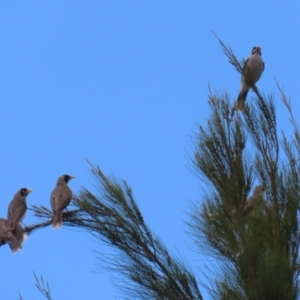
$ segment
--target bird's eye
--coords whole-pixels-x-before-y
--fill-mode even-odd
[[[27,189],[26,188],[22,188],[20,191],[20,193],[23,197],[25,194]]]

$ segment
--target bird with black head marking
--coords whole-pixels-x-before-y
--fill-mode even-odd
[[[14,230],[16,225],[22,221],[25,215],[27,208],[26,199],[28,195],[28,194],[32,192],[32,190],[26,188],[22,188],[16,192],[13,199],[10,203],[8,207],[8,218],[7,218],[10,229]]]
[[[234,109],[236,110],[243,111],[245,106],[245,103],[248,92],[251,87],[253,88],[255,84],[260,78],[265,68],[265,65],[261,57],[262,52],[261,51],[261,47],[257,46],[256,46],[252,49],[250,57],[246,60],[246,61],[243,67],[243,72],[241,86],[237,101],[235,102]]]
[[[21,249],[22,249],[21,243],[18,240],[10,228],[7,220],[3,218],[0,218],[0,240],[5,241],[7,242],[12,252],[15,253]]]
[[[63,219],[63,211],[69,204],[73,196],[72,193],[71,189],[69,188],[67,184],[71,179],[72,179],[76,177],[69,175],[63,175],[58,178],[58,179],[55,187],[51,194],[51,198],[50,200],[53,213],[52,226],[54,228],[60,228],[62,227]]]

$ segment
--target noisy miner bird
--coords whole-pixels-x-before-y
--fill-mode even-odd
[[[254,87],[255,83],[259,80],[265,67],[265,65],[261,57],[261,49],[259,46],[255,46],[252,50],[250,56],[246,61],[243,68],[243,74],[242,76],[240,92],[237,101],[235,102],[234,109],[236,110],[243,111],[244,109],[246,99],[248,92],[251,87]]]
[[[7,242],[9,246],[13,253],[15,253],[22,248],[21,244],[17,239],[10,228],[7,220],[3,218],[0,218],[0,239]]]
[[[71,179],[76,177],[69,175],[63,175],[58,178],[56,186],[52,192],[51,194],[51,198],[50,200],[53,213],[52,227],[55,228],[60,228],[62,227],[63,219],[63,211],[69,204],[72,198],[72,192],[70,188],[69,188],[67,184]]]
[[[26,188],[22,188],[16,192],[13,199],[10,203],[8,209],[8,222],[10,229],[14,230],[16,225],[21,222],[25,215],[27,209],[26,198],[31,191],[32,193],[32,190]]]
[[[246,201],[241,211],[242,214],[246,214],[252,210],[263,198],[264,186],[260,185],[258,185],[255,189],[253,195],[249,198]]]

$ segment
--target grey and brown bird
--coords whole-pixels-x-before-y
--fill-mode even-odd
[[[10,229],[14,230],[16,225],[20,223],[23,219],[25,215],[27,209],[26,198],[31,191],[32,193],[32,190],[26,188],[22,188],[16,192],[13,199],[10,203],[8,209],[8,218],[7,218]]]
[[[263,201],[263,193],[265,189],[264,186],[260,185],[258,185],[255,189],[253,195],[249,198],[245,202],[241,211],[242,214],[246,214],[250,212],[253,208]]]
[[[235,102],[234,109],[237,110],[242,111],[244,110],[246,98],[248,93],[249,89],[254,87],[255,83],[259,80],[265,67],[265,65],[261,57],[261,47],[257,46],[256,46],[252,49],[250,57],[246,60],[246,61],[243,67],[243,73],[241,82],[241,86],[237,101]]]
[[[3,218],[0,218],[0,240],[5,241],[7,242],[12,252],[15,253],[19,250],[22,249],[21,242],[19,241],[18,240],[10,228],[7,220]]]
[[[51,198],[50,200],[53,213],[52,226],[54,228],[60,228],[62,227],[63,219],[63,211],[69,204],[71,200],[73,195],[71,190],[68,186],[67,184],[71,179],[76,177],[69,175],[63,175],[58,178],[58,179],[55,187],[51,194]]]

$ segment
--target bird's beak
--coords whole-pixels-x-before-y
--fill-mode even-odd
[[[75,176],[69,175],[70,179],[77,178]]]
[[[33,190],[29,189],[27,189],[27,194],[30,194],[28,193],[33,192]]]

